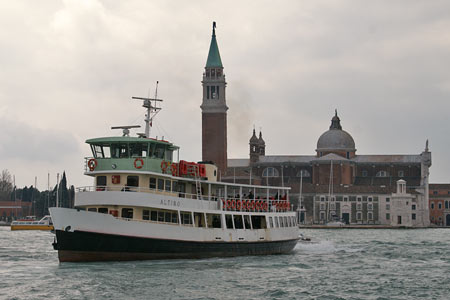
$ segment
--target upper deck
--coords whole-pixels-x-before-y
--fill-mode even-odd
[[[90,146],[93,157],[85,157],[85,171],[87,175],[91,175],[95,171],[112,171],[117,170],[128,171],[149,171],[162,173],[161,164],[164,160],[169,163],[174,162],[174,152],[178,151],[179,147],[167,141],[148,138],[123,136],[121,137],[105,137],[90,139],[86,141]]]

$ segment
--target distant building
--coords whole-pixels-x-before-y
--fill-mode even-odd
[[[27,216],[31,214],[32,208],[32,203],[30,202],[24,202],[20,200],[16,200],[18,201],[0,201],[0,220],[6,221],[7,220],[11,220]]]
[[[440,226],[450,226],[450,184],[430,184],[429,188],[430,208],[430,222],[435,225]]]
[[[314,155],[266,155],[266,144],[260,131],[257,137],[255,129],[249,141],[249,158],[227,159],[227,108],[225,93],[226,81],[216,39],[214,22],[211,43],[202,83],[203,88],[202,115],[202,161],[213,161],[218,167],[223,181],[264,185],[291,187],[290,199],[298,213],[300,222],[311,224],[324,224],[336,220],[341,220],[348,224],[362,224],[422,227],[430,225],[428,180],[431,163],[431,153],[428,148],[428,141],[423,153],[410,155],[360,155],[356,153],[355,143],[351,135],[343,130],[337,113],[332,117],[330,128],[319,137]]]
[[[309,224],[325,224],[334,220],[341,220],[348,224],[360,224],[422,227],[429,225],[428,193],[428,177],[431,164],[431,153],[427,146],[422,153],[415,155],[357,155],[355,143],[351,135],[342,129],[339,117],[336,112],[332,119],[330,128],[319,137],[315,155],[265,155],[266,145],[260,131],[258,139],[254,130],[249,142],[249,159],[228,159],[228,168],[223,180],[231,182],[249,183],[267,185],[289,186],[292,188],[290,198],[298,211],[300,221]]]

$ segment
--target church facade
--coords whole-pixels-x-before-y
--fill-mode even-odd
[[[429,226],[429,188],[428,179],[431,162],[431,154],[427,145],[421,153],[414,155],[361,155],[357,154],[354,140],[350,134],[343,130],[336,111],[331,121],[330,128],[319,137],[314,155],[265,155],[265,143],[260,132],[258,139],[254,130],[249,142],[249,158],[237,159],[229,159],[227,172],[223,180],[245,183],[291,187],[290,199],[299,214],[299,222],[306,224],[327,224],[341,222],[346,224],[421,227]]]
[[[202,161],[211,161],[218,166],[222,181],[244,183],[256,185],[285,186],[291,187],[290,200],[298,214],[299,222],[306,224],[329,224],[333,222],[341,222],[346,224],[421,227],[429,226],[429,169],[431,165],[431,153],[428,148],[428,142],[422,153],[399,155],[361,155],[357,153],[355,142],[350,134],[343,129],[337,111],[332,118],[330,127],[318,139],[315,153],[310,155],[266,155],[266,144],[260,131],[258,137],[254,129],[249,142],[249,157],[233,159],[227,157],[227,142],[226,117],[228,108],[226,104],[225,91],[226,83],[216,39],[214,23],[211,43],[202,83],[203,87],[202,118]]]

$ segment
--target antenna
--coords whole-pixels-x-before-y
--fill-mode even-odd
[[[159,81],[157,81],[156,84],[155,93],[155,97],[153,98],[137,97],[132,97],[132,99],[142,100],[143,101],[143,105],[147,110],[144,121],[145,121],[145,137],[149,138],[150,136],[150,127],[152,127],[152,122],[155,117],[161,109],[161,107],[157,107],[157,102],[162,102],[163,100],[157,98],[158,87]]]
[[[128,129],[135,128],[139,128],[142,126],[138,125],[131,125],[127,126],[115,126],[110,128],[113,129],[122,129],[123,131],[123,136],[129,136],[130,130]]]

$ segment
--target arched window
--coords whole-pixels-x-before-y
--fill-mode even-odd
[[[383,171],[378,171],[376,175],[376,177],[388,177],[389,175],[390,174],[386,171],[382,170]]]
[[[309,177],[311,176],[308,170],[304,169],[300,170],[297,174],[296,177]]]
[[[266,167],[268,168],[264,169],[263,174],[262,176],[265,177],[279,177],[279,173],[277,169],[273,167]]]

